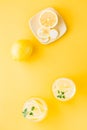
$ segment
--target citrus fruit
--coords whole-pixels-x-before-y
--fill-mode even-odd
[[[13,45],[11,50],[12,58],[15,60],[24,60],[28,59],[32,52],[32,45],[31,45],[29,40],[20,40],[16,41]]]
[[[41,27],[41,28],[38,29],[37,34],[39,38],[41,38],[45,39],[49,37],[49,33],[50,29]]]
[[[41,43],[45,43],[44,44],[49,42],[50,38],[41,38],[43,39],[39,39]]]
[[[74,95],[76,91],[76,87],[73,81],[67,78],[62,78],[58,79],[53,83],[52,90],[55,97],[56,98],[61,101],[66,101],[72,98]]]
[[[30,99],[24,104],[23,111],[22,112],[24,117],[32,121],[38,122],[39,121],[43,120],[45,117],[47,113],[47,109],[48,111],[46,103],[44,102],[45,101],[40,98],[32,98]]]
[[[56,39],[58,36],[58,31],[55,29],[51,29],[50,32],[50,38],[52,39]]]
[[[58,21],[58,17],[56,13],[54,11],[48,10],[46,10],[41,13],[39,21],[41,26],[43,26],[49,28],[53,28],[57,25]]]

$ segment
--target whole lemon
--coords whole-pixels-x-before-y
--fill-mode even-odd
[[[24,60],[28,60],[28,59],[32,53],[33,48],[30,41],[28,40],[19,40],[15,42],[12,47],[11,51],[12,57],[14,60],[19,60],[17,61]]]

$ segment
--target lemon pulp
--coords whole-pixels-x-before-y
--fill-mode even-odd
[[[45,39],[49,37],[49,33],[50,29],[42,27],[38,29],[37,34],[39,37],[40,38],[41,38]]]
[[[54,11],[48,10],[46,10],[41,13],[39,23],[40,21],[40,25],[48,28],[53,28],[57,25],[58,21],[58,17],[56,13]]]

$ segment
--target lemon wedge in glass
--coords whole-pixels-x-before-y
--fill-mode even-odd
[[[70,99],[75,95],[76,89],[75,83],[71,80],[67,78],[59,78],[61,79],[57,79],[53,84],[52,89],[53,94],[55,97],[57,99],[61,101],[66,101]]]
[[[48,108],[47,107],[46,103],[45,102],[45,101],[40,98],[33,98],[29,99],[24,105],[23,110],[22,112],[24,117],[32,121],[37,122],[41,121],[42,120],[46,117]]]
[[[17,41],[16,41],[13,45],[11,49],[11,54],[13,59],[16,60],[20,61],[21,60],[27,60],[32,53],[33,48],[29,40],[19,40]]]

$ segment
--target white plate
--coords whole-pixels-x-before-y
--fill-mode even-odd
[[[67,30],[66,24],[65,23],[62,17],[55,9],[51,8],[47,8],[47,9],[41,11],[34,16],[29,20],[29,25],[34,35],[40,42],[40,43],[44,44],[49,44],[55,41],[64,35]],[[39,23],[39,20],[40,14],[44,11],[46,10],[50,10],[55,12],[58,16],[58,25],[57,23],[56,27],[52,28],[57,30],[59,34],[57,38],[55,39],[50,39],[48,42],[44,43],[42,41],[42,39],[41,41],[37,34],[37,30],[41,27]]]

